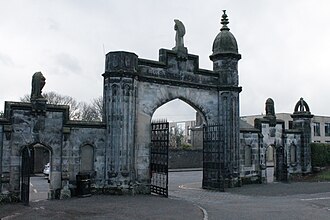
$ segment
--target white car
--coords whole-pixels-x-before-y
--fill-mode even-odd
[[[44,177],[48,177],[50,173],[50,165],[48,162],[44,167],[43,174],[46,176]]]

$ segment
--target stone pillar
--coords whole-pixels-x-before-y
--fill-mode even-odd
[[[305,102],[302,97],[297,103],[295,107],[294,112],[291,116],[293,119],[293,129],[296,129],[301,131],[301,147],[300,162],[302,169],[302,173],[307,173],[311,172],[311,149],[310,145],[311,141],[311,121],[314,115],[312,115],[306,102]]]
[[[135,79],[137,72],[138,57],[133,53],[125,52],[111,52],[106,55],[106,63],[104,77],[104,95],[105,113],[107,125],[106,160],[107,177],[109,187],[117,190],[126,189],[131,189],[135,179],[134,152],[134,140],[136,91],[135,86]]]
[[[2,192],[2,184],[4,181],[4,176],[2,168],[3,158],[2,160],[3,150],[3,139],[4,135],[3,128],[5,126],[0,126],[0,195]]]
[[[213,71],[219,75],[219,86],[218,105],[219,115],[217,123],[222,126],[222,146],[224,147],[225,169],[225,176],[227,181],[226,186],[228,187],[232,187],[240,185],[239,164],[239,131],[240,133],[239,124],[239,94],[242,88],[238,86],[238,71],[237,66],[241,56],[240,54],[230,53],[220,53],[209,56],[213,62]]]
[[[238,86],[239,81],[238,78],[238,70],[237,66],[241,56],[238,52],[238,48],[236,40],[227,25],[229,24],[228,17],[224,9],[221,21],[222,27],[219,34],[216,37],[213,44],[213,54],[209,57],[213,62],[213,72],[218,75],[219,84],[218,91],[218,115],[219,115],[217,123],[222,126],[221,133],[221,144],[224,149],[225,167],[225,176],[227,184],[224,184],[230,187],[240,185],[239,164],[239,135],[240,131],[239,126],[239,94],[242,88]]]

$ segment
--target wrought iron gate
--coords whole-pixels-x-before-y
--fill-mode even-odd
[[[30,174],[30,167],[31,153],[29,148],[27,147],[25,147],[22,151],[22,158],[21,177],[21,199],[24,205],[29,205],[29,200]]]
[[[153,193],[167,197],[168,197],[168,157],[169,135],[169,122],[153,122],[151,125],[152,129],[151,138],[151,144],[150,173],[151,183],[150,187],[151,193]]]
[[[210,189],[215,190],[224,191],[225,179],[224,170],[225,164],[224,149],[221,143],[220,125],[212,125],[204,126],[203,131],[203,176],[202,187],[205,189]]]
[[[279,181],[287,181],[288,179],[287,163],[285,153],[284,147],[281,146],[276,149],[276,168],[275,172],[276,180]]]

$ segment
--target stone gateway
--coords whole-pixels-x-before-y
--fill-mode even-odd
[[[303,163],[295,166],[305,171],[310,170],[309,150],[306,144],[301,147],[309,139],[302,140],[301,126],[311,116],[294,112],[293,118],[297,118],[296,126],[297,130],[288,132],[286,141],[278,141],[278,132],[282,131],[282,124],[273,117],[274,106],[267,106],[267,116],[273,116],[256,122],[256,128],[241,127],[239,113],[239,94],[242,89],[239,85],[238,76],[238,62],[241,58],[235,38],[228,27],[228,20],[225,10],[221,22],[222,26],[214,41],[210,58],[213,63],[213,70],[199,69],[199,56],[188,53],[183,44],[184,27],[181,21],[175,20],[176,44],[172,50],[159,49],[159,61],[141,59],[134,53],[122,51],[109,52],[105,57],[104,88],[104,120],[100,122],[69,121],[69,106],[47,104],[40,93],[46,80],[41,73],[35,73],[32,84],[31,103],[15,102],[5,102],[4,118],[0,118],[0,169],[1,179],[0,183],[1,195],[11,196],[23,199],[26,172],[23,166],[30,166],[32,170],[36,163],[30,158],[37,160],[37,154],[43,153],[44,163],[50,163],[49,198],[66,198],[68,188],[74,193],[79,184],[78,179],[85,176],[91,181],[91,191],[114,192],[150,193],[150,153],[152,117],[157,108],[174,99],[179,99],[189,104],[202,116],[204,127],[210,127],[208,138],[208,151],[204,150],[204,166],[203,180],[221,179],[223,187],[240,186],[243,179],[263,181],[266,177],[265,164],[266,146],[269,142],[279,144],[283,147],[292,142],[303,156]],[[263,128],[267,128],[272,135],[268,139]],[[285,161],[286,153],[276,161]],[[276,167],[284,173],[282,165]],[[246,157],[250,158],[248,163],[243,161]],[[27,158],[28,152],[33,156]]]

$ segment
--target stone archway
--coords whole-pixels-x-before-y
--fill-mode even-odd
[[[33,170],[30,170],[35,174],[42,173],[43,171],[44,165],[51,162],[51,150],[43,145],[39,144],[36,144],[32,146],[32,152],[31,150],[32,155],[33,165]]]
[[[180,60],[175,52],[162,49],[160,53],[160,61],[150,61],[139,59],[135,54],[126,52],[111,52],[107,54],[106,69],[104,76],[104,98],[107,111],[106,116],[109,125],[108,130],[109,135],[108,140],[109,149],[107,158],[113,158],[107,166],[109,178],[114,185],[137,181],[148,186],[149,174],[149,149],[151,138],[150,134],[151,128],[151,119],[154,112],[158,107],[176,98],[184,101],[204,115],[207,124],[219,124],[221,128],[221,145],[224,149],[227,176],[231,182],[227,185],[235,185],[238,181],[239,175],[239,94],[241,87],[231,80],[219,81],[223,71],[227,72],[226,77],[237,77],[237,63],[238,59],[233,56],[219,58],[225,66],[219,66],[220,70],[210,71],[198,69],[198,56],[188,55],[187,60]],[[126,152],[130,158],[124,162],[118,152]],[[131,171],[130,175],[126,175],[127,169]]]
[[[21,161],[20,166],[20,189],[21,199],[25,205],[28,205],[30,200],[42,200],[47,199],[50,187],[50,183],[52,179],[52,149],[49,147],[39,143],[36,143],[24,146],[20,150]],[[43,169],[47,162],[50,166],[49,172],[47,176],[43,173]],[[33,190],[30,188],[33,187]]]
[[[183,100],[200,111],[205,117],[207,124],[216,124],[219,128],[220,138],[217,139],[217,145],[223,155],[223,167],[226,173],[225,178],[228,186],[239,185],[239,94],[242,90],[238,83],[238,62],[241,58],[238,49],[236,40],[228,28],[228,17],[224,11],[221,22],[223,26],[214,41],[210,58],[213,63],[213,70],[199,69],[199,57],[190,53],[181,43],[171,50],[159,49],[159,60],[155,61],[138,58],[136,54],[122,51],[110,52],[106,55],[106,60],[104,78],[104,100],[107,125],[107,158],[110,158],[106,166],[110,187],[136,190],[147,193],[150,178],[149,163],[151,136],[151,117],[157,108],[168,101],[178,98]],[[122,152],[126,153],[127,157],[123,157]]]
[[[196,111],[201,120],[205,122],[205,117],[200,113],[202,112],[190,103],[192,102],[182,99],[184,98],[177,98],[161,104],[156,110],[155,108],[152,114],[151,128],[150,161],[150,188],[152,193],[168,197],[169,174],[169,170],[174,164],[188,168],[185,166],[194,163],[190,162],[195,159],[202,165],[203,153],[201,150],[197,151],[191,150],[185,152],[181,144],[186,144],[188,133],[186,130],[190,128],[186,123],[195,127],[195,124],[190,124],[191,121],[178,120],[183,124],[183,128],[178,129],[182,131],[182,133],[176,133],[177,125],[177,121],[168,122],[165,117],[156,119],[154,118],[156,111],[162,108],[166,108],[166,104],[170,103],[175,100],[178,100]],[[176,102],[177,105],[175,110],[178,114],[180,104]],[[173,108],[169,111],[173,114]],[[203,133],[202,130],[200,136],[203,137]],[[178,168],[174,166],[172,169]],[[196,117],[196,112],[193,116]],[[187,157],[182,157],[183,154]],[[179,120],[179,117],[175,118]]]

